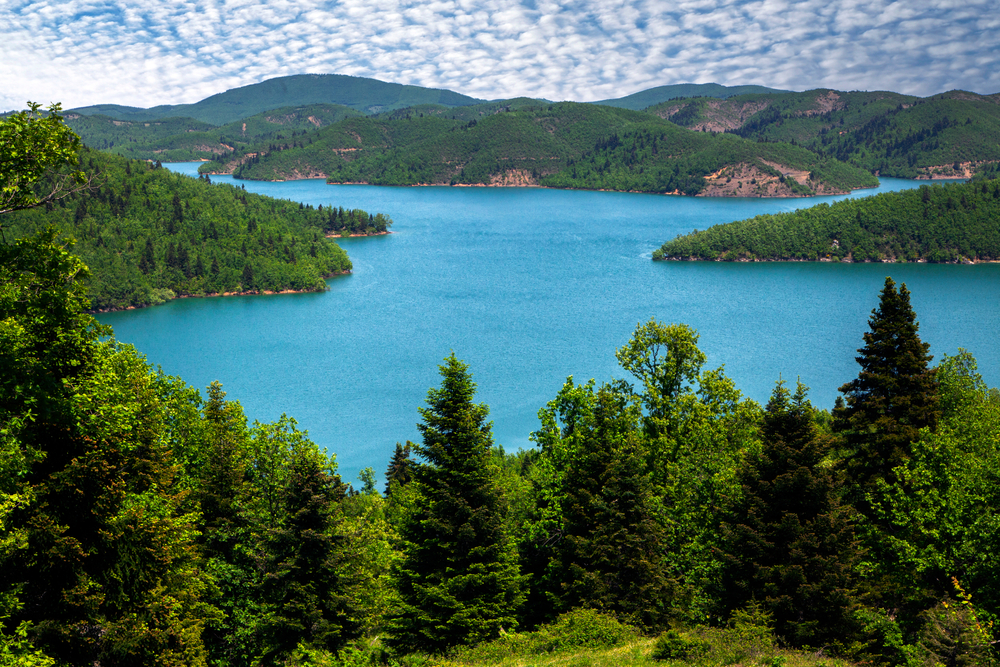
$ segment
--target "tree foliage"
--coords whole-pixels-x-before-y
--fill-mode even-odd
[[[772,616],[776,634],[792,645],[821,646],[844,641],[856,631],[852,618],[857,584],[855,569],[861,555],[854,528],[853,509],[840,503],[841,473],[829,466],[830,438],[819,433],[813,420],[814,409],[806,398],[806,389],[799,383],[794,397],[779,381],[763,414],[761,451],[748,455],[737,472],[740,488],[724,514],[719,551],[723,568],[717,596],[727,615],[755,601]]]
[[[515,549],[504,529],[506,501],[501,492],[490,453],[492,439],[487,406],[473,403],[475,388],[466,365],[451,354],[441,367],[442,387],[428,391],[427,407],[420,409],[423,440],[417,451],[424,461],[414,468],[414,483],[419,491],[413,511],[401,527],[404,554],[397,571],[400,605],[389,616],[390,646],[435,653],[466,643],[476,643],[499,636],[501,629],[513,629],[517,623],[515,614],[523,599]]]
[[[0,121],[0,214],[36,207],[64,197],[77,190],[87,182],[84,174],[76,168],[76,156],[80,146],[79,137],[63,123],[60,105],[54,104],[49,107],[47,115],[40,113],[41,104],[28,102],[28,110],[15,113]],[[45,175],[49,177],[46,187],[40,189],[39,184]]]

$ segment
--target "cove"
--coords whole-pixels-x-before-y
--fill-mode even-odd
[[[319,180],[267,183],[212,177],[213,182],[232,182],[251,191],[325,207],[332,205],[386,213],[396,221],[389,236],[340,240],[355,265],[353,275],[331,279],[326,293],[178,300],[153,308],[99,315],[122,342],[133,344],[154,364],[200,388],[219,379],[231,399],[240,400],[250,418],[268,422],[287,412],[321,446],[336,454],[345,481],[354,481],[360,469],[372,465],[380,479],[396,441],[420,440],[416,425],[428,388],[440,385],[437,366],[451,350],[471,366],[480,400],[490,405],[495,441],[509,450],[530,446],[529,433],[538,428],[537,413],[571,374],[577,382],[623,377],[613,355],[641,321],[683,322],[697,329],[711,369],[722,364],[744,394],[764,403],[779,376],[792,383],[800,376],[816,406],[831,408],[839,386],[857,375],[856,352],[886,275],[909,286],[922,337],[937,359],[962,347],[973,353],[988,384],[999,385],[1000,265],[772,263],[651,262],[651,251],[678,234],[766,212],[785,211],[843,198],[779,199],[715,199],[525,188],[486,188],[330,186]],[[878,192],[915,187],[923,183],[883,178]],[[191,175],[197,172],[195,163],[167,166]]]

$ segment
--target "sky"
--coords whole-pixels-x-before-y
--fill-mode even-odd
[[[144,107],[195,102],[216,93],[279,76],[308,73],[344,74],[450,90],[485,99],[529,96],[557,100],[588,101],[619,97],[652,87],[678,83],[756,84],[785,89],[889,90],[923,96],[957,88],[987,94],[1000,92],[1000,10],[993,0],[343,0],[0,0],[0,109],[23,108],[26,101],[63,103],[64,109],[104,102]]]

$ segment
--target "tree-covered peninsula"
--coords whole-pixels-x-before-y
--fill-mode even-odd
[[[654,252],[653,259],[710,260],[761,260],[967,262],[1000,260],[1000,179],[982,179],[970,183],[925,185],[919,188],[820,205],[792,212],[757,216],[750,219],[719,225],[676,238]]]
[[[691,132],[649,114],[623,109],[576,103],[547,104],[529,98],[456,109],[427,107],[369,118],[349,118],[289,142],[263,142],[219,157],[201,167],[202,172],[230,172],[238,178],[277,180],[323,175],[332,183],[365,183],[381,185],[522,185],[720,196],[793,196],[841,192],[877,185],[877,179],[867,172],[786,143],[763,143],[730,136]]]
[[[345,252],[327,235],[383,233],[392,222],[382,214],[374,215],[361,210],[323,209],[249,193],[237,187],[221,185],[172,173],[156,164],[125,159],[85,149],[78,155],[78,168],[92,177],[89,187],[41,207],[4,216],[3,229],[7,239],[31,236],[52,225],[63,237],[75,239],[74,251],[90,267],[89,296],[95,310],[118,309],[157,304],[176,296],[325,290],[324,278],[351,270],[351,263]]]

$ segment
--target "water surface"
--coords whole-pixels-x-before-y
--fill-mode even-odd
[[[809,384],[814,403],[830,408],[840,386],[857,375],[856,353],[886,275],[909,285],[923,336],[936,358],[964,346],[975,355],[989,384],[999,385],[1000,264],[975,266],[800,263],[699,263],[651,262],[651,251],[677,234],[766,212],[784,211],[842,198],[782,199],[709,199],[603,192],[487,188],[332,186],[313,180],[282,183],[237,182],[248,190],[302,202],[384,212],[396,221],[390,236],[341,241],[354,263],[354,275],[332,279],[327,293],[179,300],[154,308],[101,315],[122,341],[133,344],[153,362],[200,388],[217,379],[253,420],[274,420],[284,412],[295,417],[317,443],[335,453],[348,481],[365,465],[384,471],[395,442],[419,438],[416,425],[428,388],[439,385],[438,365],[451,350],[469,364],[479,388],[478,399],[490,404],[496,440],[509,449],[530,446],[528,435],[538,427],[537,413],[570,374],[578,381],[622,377],[613,352],[627,341],[637,324],[652,318],[696,327],[710,367],[722,365],[746,395],[765,402],[779,376]],[[917,183],[883,178],[882,191],[916,187]],[[170,167],[195,174],[197,163]],[[212,177],[213,182],[233,182],[229,177]]]

